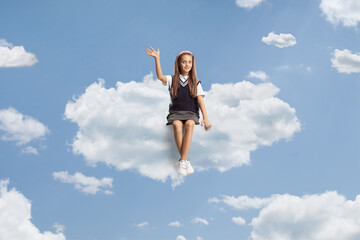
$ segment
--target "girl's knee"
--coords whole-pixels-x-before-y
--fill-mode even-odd
[[[193,128],[195,126],[195,122],[192,120],[187,120],[185,123],[185,127],[188,128]]]
[[[172,122],[173,127],[176,128],[182,128],[183,124],[182,121],[178,120],[176,120]]]

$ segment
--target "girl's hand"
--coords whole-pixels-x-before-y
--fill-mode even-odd
[[[160,57],[160,52],[158,48],[156,52],[150,45],[150,49],[148,48],[147,47],[146,51],[148,55],[153,57],[156,58]]]
[[[206,131],[210,130],[210,129],[212,126],[211,122],[207,119],[203,119],[201,123],[201,126],[205,125],[205,129]]]

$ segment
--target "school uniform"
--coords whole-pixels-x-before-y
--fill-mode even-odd
[[[173,121],[178,120],[183,120],[181,121],[189,120],[193,120],[197,126],[199,123],[199,106],[196,98],[191,98],[190,91],[188,83],[188,76],[184,76],[180,75],[179,88],[178,97],[173,99],[171,91],[172,83],[173,76],[166,75],[167,81],[164,85],[168,87],[169,92],[170,96],[169,113],[167,116],[167,125],[171,125]],[[201,95],[205,97],[205,93],[202,88],[200,81],[198,79],[197,86],[197,96]]]

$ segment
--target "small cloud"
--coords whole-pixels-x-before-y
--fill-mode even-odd
[[[359,73],[360,71],[360,53],[351,53],[349,49],[340,50],[336,49],[334,52],[334,55],[332,59],[331,58],[332,66],[334,69],[335,67],[337,71],[341,73],[348,73],[346,74],[355,73]]]
[[[56,233],[63,233],[65,229],[65,226],[56,222],[53,224],[54,229],[55,227]]]
[[[292,34],[288,34],[280,33],[279,35],[274,33],[275,32],[270,32],[267,37],[262,37],[262,41],[267,44],[269,45],[273,45],[277,47],[282,48],[293,46],[296,44],[296,40],[294,36]]]
[[[272,198],[252,198],[245,195],[238,197],[223,195],[223,199],[219,200],[220,203],[220,201],[227,205],[239,210],[248,209],[252,208],[257,209],[261,208],[266,205],[270,202],[275,198],[277,197],[276,195],[271,197]]]
[[[4,141],[10,141],[14,142],[19,146],[23,146],[33,141],[38,140],[42,140],[50,132],[48,128],[43,124],[36,119],[18,112],[15,108],[10,107],[6,109],[0,109],[0,139]],[[27,146],[22,149],[22,153],[27,154],[38,154],[38,150],[31,146]]]
[[[177,240],[186,240],[186,238],[182,235],[178,235],[176,239]]]
[[[180,222],[178,221],[173,221],[175,222],[171,222],[167,225],[171,226],[176,227],[181,227],[182,226]]]
[[[222,202],[217,198],[216,197],[208,199],[208,202],[211,203],[217,203]]]
[[[27,67],[35,65],[38,61],[35,54],[26,51],[24,47],[22,46],[13,46],[13,44],[9,43],[4,39],[0,39],[0,68],[15,67]]]
[[[149,226],[149,222],[145,221],[145,222],[140,223],[136,225],[138,228],[144,228]]]
[[[24,154],[32,154],[36,155],[38,154],[38,150],[35,148],[31,146],[26,146],[28,147],[23,148],[21,152]]]
[[[209,223],[206,219],[197,217],[195,218],[190,222],[193,223],[201,223],[205,225],[209,225]]]
[[[249,9],[249,10],[259,5],[263,2],[265,2],[265,0],[236,0],[237,7],[238,5],[239,7]]]
[[[277,67],[277,70],[281,71],[282,70],[288,70],[290,67],[287,65],[284,65]]]
[[[13,44],[12,43],[8,43],[5,39],[0,39],[0,47],[4,47],[11,48],[13,47]]]
[[[244,218],[240,217],[232,217],[232,219],[231,219],[233,223],[237,224],[237,225],[241,226],[246,224],[246,220]]]
[[[263,81],[266,81],[269,77],[266,73],[262,71],[259,71],[253,72],[251,70],[247,77],[250,78],[257,78]]]
[[[106,177],[101,179],[98,179],[94,177],[90,177],[86,176],[81,173],[77,172],[73,175],[71,175],[66,171],[61,171],[59,172],[55,172],[52,174],[55,180],[59,180],[60,182],[73,184],[77,190],[78,190],[86,194],[90,194],[94,195],[98,192],[103,191],[106,195],[110,195],[114,193],[108,190],[104,190],[104,188],[112,188],[112,186],[113,178]]]
[[[197,240],[203,240],[203,238],[198,236],[196,239]]]

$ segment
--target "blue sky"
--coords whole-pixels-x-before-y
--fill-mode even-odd
[[[360,51],[359,40],[360,4],[355,0],[327,0],[305,1],[256,0],[208,1],[199,0],[107,1],[0,1],[0,227],[0,239],[118,240],[147,239],[207,240],[214,239],[314,239],[338,239],[351,240],[360,238],[359,152],[360,120]],[[173,165],[177,159],[170,127],[164,127],[169,98],[165,89],[155,77],[154,60],[144,51],[149,45],[160,49],[163,74],[172,74],[175,57],[182,49],[194,52],[198,77],[206,93],[205,102],[213,127],[209,133],[197,125],[189,156],[196,173],[183,179],[174,172]]]

